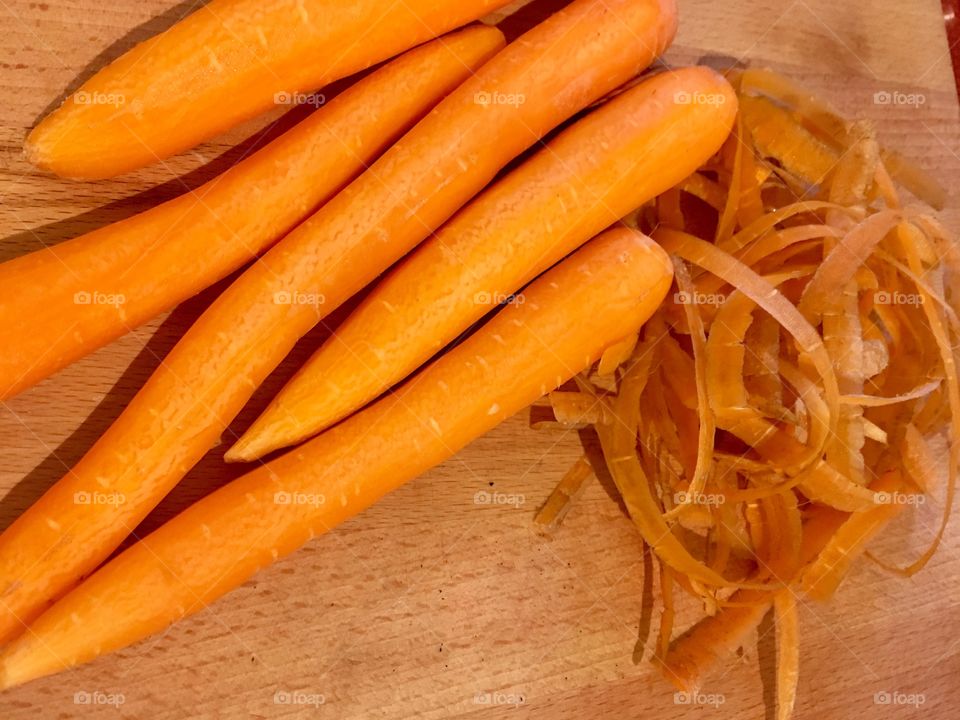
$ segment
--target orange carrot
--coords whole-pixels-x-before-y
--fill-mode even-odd
[[[77,465],[0,536],[0,643],[20,629],[21,624],[95,568],[213,445],[255,390],[295,344],[319,320],[377,276],[439,226],[494,177],[506,163],[556,125],[634,75],[671,39],[676,25],[672,0],[577,0],[503,50],[447,98],[360,177],[261,258],[214,302],[179,342],[118,419]],[[77,504],[74,497],[91,498],[94,493],[122,502]]]
[[[737,99],[727,80],[708,68],[688,68],[657,75],[618,97],[565,131],[544,150],[479,197],[391,273],[299,372],[227,455],[226,460],[253,460],[275,449],[300,442],[350,414],[408,375],[485,314],[494,302],[501,301],[596,233],[686,178],[718,151],[731,130],[736,115]]]
[[[504,45],[502,34],[494,28],[476,27],[455,33],[408,52],[343,93],[278,139],[198,189],[138,215],[58,245],[0,264],[0,286],[10,290],[0,294],[0,400],[14,395],[177,304],[225,276],[276,241],[335,194]]]
[[[634,332],[660,305],[673,279],[667,255],[648,238],[628,228],[617,228],[594,240],[534,283],[525,291],[526,303],[504,309],[466,341],[420,373],[397,392],[300,448],[246,475],[208,496],[111,561],[41,616],[0,657],[0,687],[10,687],[92,659],[135,642],[196,611],[247,580],[254,572],[367,508],[388,493],[446,459],[465,445],[598,360],[604,349]]]
[[[79,179],[104,179],[142,167],[190,148],[274,107],[356,72],[485,15],[509,0],[459,0],[452,2],[405,0],[396,3],[370,0],[213,0],[158,36],[141,43],[90,78],[29,134],[24,148],[32,163],[62,176]]]

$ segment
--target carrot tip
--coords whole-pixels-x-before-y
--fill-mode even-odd
[[[242,463],[251,462],[260,458],[275,449],[269,445],[269,441],[259,434],[255,435],[244,434],[225,454],[224,457],[225,462],[232,463]]]
[[[22,683],[14,679],[7,670],[5,664],[0,665],[0,692],[10,689]]]
[[[228,463],[238,463],[249,462],[257,458],[253,454],[249,452],[238,443],[238,444],[229,449],[224,456],[224,461]]]
[[[41,151],[36,140],[36,128],[28,134],[24,141],[23,150],[24,156],[29,163],[40,168],[44,167]]]
[[[224,458],[226,462],[253,462],[276,450],[299,444],[309,438],[310,434],[303,434],[303,429],[295,425],[286,424],[277,418],[269,407],[246,431],[225,454]]]

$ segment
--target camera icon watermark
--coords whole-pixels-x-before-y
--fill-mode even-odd
[[[680,291],[673,294],[673,300],[676,305],[684,305],[707,306],[718,307],[724,304],[727,300],[727,295],[719,293],[709,293]]]
[[[914,494],[913,493],[889,492],[880,491],[874,493],[874,502],[879,505],[907,505],[918,506],[926,503],[926,496],[920,493]]]
[[[709,706],[718,708],[726,702],[725,695],[717,693],[704,693],[697,691],[685,692],[682,691],[674,693],[673,701],[675,705],[701,706]]]
[[[510,305],[522,305],[527,301],[523,293],[507,294],[500,292],[494,292],[482,291],[474,294],[474,302],[476,305],[487,306]]]
[[[511,506],[517,508],[525,504],[525,496],[521,494],[494,492],[480,490],[474,494],[473,499],[475,505],[498,505]]]
[[[326,96],[320,93],[309,93],[280,91],[274,94],[274,104],[279,105],[293,106],[300,105],[307,105],[316,108],[323,106],[326,102]]]
[[[681,491],[674,494],[674,501],[676,505],[698,505],[708,507],[716,507],[726,503],[726,498],[724,494],[720,493],[710,493]]]
[[[74,505],[95,506],[105,506],[118,507],[126,502],[126,497],[123,493],[115,492],[89,491],[79,491],[74,493],[73,498]]]
[[[919,93],[906,93],[895,90],[882,90],[874,93],[873,98],[874,104],[880,106],[904,106],[918,108],[926,104],[927,98],[925,94]]]
[[[84,90],[79,90],[73,94],[72,98],[75,104],[80,105],[102,105],[117,108],[126,103],[126,98],[124,94],[117,93],[92,92]]]
[[[687,106],[692,105],[724,105],[728,99],[726,95],[722,93],[712,93],[679,91],[674,94],[673,100],[675,104]]]
[[[124,294],[114,293],[105,293],[98,291],[88,291],[84,290],[75,292],[73,296],[73,301],[75,305],[91,306],[109,306],[118,307],[126,303],[126,298]]]
[[[312,306],[316,307],[326,304],[326,299],[323,293],[295,291],[278,291],[273,294],[273,301],[275,305],[296,306]]]
[[[318,507],[326,504],[326,499],[323,494],[313,493],[293,492],[279,491],[274,493],[273,500],[276,505],[291,506],[305,506]]]
[[[526,103],[526,96],[521,93],[506,93],[494,91],[480,91],[474,94],[474,103],[482,107],[503,106],[518,107]]]
[[[123,705],[126,701],[125,695],[121,693],[107,693],[97,690],[95,691],[79,691],[74,693],[73,698],[74,705],[97,706],[111,706],[117,708]]]
[[[525,703],[525,699],[523,695],[518,693],[507,693],[498,691],[486,692],[476,692],[473,699],[473,703],[477,705],[494,706],[511,706],[516,707]]]
[[[915,294],[896,291],[891,292],[887,291],[879,291],[874,294],[874,304],[882,306],[920,306],[924,304],[925,300],[925,296],[919,293]]]
[[[881,691],[874,694],[873,700],[875,705],[892,706],[907,706],[917,709],[926,702],[926,696],[921,693],[905,693],[897,691]]]
[[[310,706],[317,708],[326,703],[326,699],[324,695],[319,693],[311,693],[300,691],[278,690],[274,693],[273,699],[274,705],[305,706]]]

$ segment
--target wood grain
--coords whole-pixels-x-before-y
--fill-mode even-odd
[[[647,663],[633,664],[634,647],[660,611],[650,588],[651,574],[633,529],[599,485],[591,485],[558,534],[546,539],[533,533],[530,515],[581,450],[575,434],[534,433],[519,416],[342,528],[265,571],[214,606],[153,639],[85,667],[0,695],[0,718],[447,718],[772,718],[774,652],[770,625],[703,688],[723,703],[692,707],[675,704],[673,690]],[[950,188],[960,180],[957,104],[942,18],[937,1],[853,3],[834,0],[681,0],[681,32],[667,59],[675,64],[704,61],[722,69],[741,62],[783,69],[846,112],[875,121],[883,140],[932,170]],[[206,180],[299,117],[263,117],[183,156],[113,181],[77,185],[32,170],[19,152],[24,134],[54,103],[105,62],[189,12],[197,3],[3,0],[0,4],[0,94],[0,259],[12,257],[130,215]],[[960,674],[960,543],[954,530],[928,570],[912,580],[898,580],[863,562],[831,606],[804,606],[801,686],[796,718],[953,718]],[[121,409],[175,341],[215,294],[216,287],[0,407],[0,527],[4,527],[76,461]],[[142,534],[236,473],[213,451],[138,530]],[[930,531],[934,507],[900,523],[873,547],[880,554],[902,557],[921,548]],[[324,335],[322,327],[299,346],[229,431],[240,431]],[[506,23],[513,31],[562,3],[540,0]],[[921,93],[919,106],[876,105],[873,95],[883,92]],[[921,707],[876,704],[875,693],[923,694]],[[76,693],[122,694],[122,706],[77,704]],[[517,504],[477,504],[477,493],[516,494]],[[942,217],[955,232],[960,228],[959,209],[953,199]],[[679,627],[692,623],[700,610],[684,602]],[[300,692],[303,704],[284,704],[285,692]]]

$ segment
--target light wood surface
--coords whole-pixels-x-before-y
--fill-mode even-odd
[[[1,718],[400,718],[772,718],[774,653],[770,623],[703,688],[723,703],[691,707],[675,704],[673,690],[646,661],[633,663],[634,646],[660,612],[637,535],[600,486],[592,484],[558,533],[546,539],[533,532],[531,514],[581,450],[576,434],[533,432],[523,416],[514,419],[356,519],[267,570],[213,606],[157,637],[85,667],[0,695]],[[783,69],[846,112],[875,121],[883,140],[932,170],[950,188],[960,180],[957,104],[940,6],[935,0],[856,2],[849,0],[681,0],[681,31],[668,59],[675,64],[705,61],[721,69],[740,62]],[[0,5],[0,259],[5,259],[125,217],[196,185],[230,163],[279,115],[260,119],[186,155],[113,181],[78,185],[32,170],[19,153],[25,133],[69,88],[124,50],[167,26],[196,3],[146,0],[105,3],[88,0],[1,0]],[[960,690],[960,529],[955,526],[931,567],[912,580],[900,580],[862,562],[832,605],[802,607],[802,672],[796,718],[955,718]],[[4,527],[76,461],[125,405],[156,364],[213,295],[208,292],[0,407],[0,527]],[[148,530],[237,473],[213,451],[140,528]],[[918,551],[930,534],[934,507],[897,525],[873,547],[879,554],[901,558]],[[303,342],[232,427],[241,430],[323,335],[319,331]],[[923,94],[919,107],[875,104],[874,94],[885,91]],[[922,694],[921,707],[876,704],[876,693]],[[122,694],[121,706],[76,704],[76,693]],[[476,504],[476,493],[521,494],[523,504]],[[958,207],[952,199],[942,217],[954,231],[960,229]],[[677,625],[687,627],[701,611],[684,601]],[[323,705],[285,704],[277,693],[300,692],[298,699]]]

